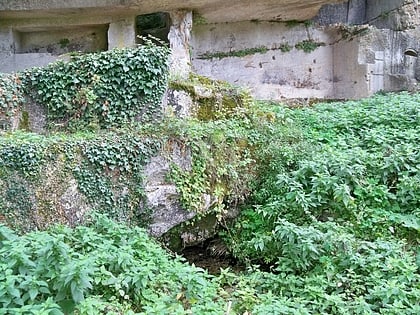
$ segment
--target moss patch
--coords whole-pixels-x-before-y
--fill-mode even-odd
[[[232,117],[249,107],[252,102],[252,98],[247,90],[235,87],[224,81],[219,81],[195,74],[191,74],[188,80],[172,80],[169,85],[171,89],[186,92],[190,95],[194,103],[194,107],[192,110],[192,115],[198,119],[204,121],[209,121],[224,118]]]
[[[30,128],[29,115],[28,111],[22,111],[21,117],[19,123],[19,129],[21,130],[30,131]]]

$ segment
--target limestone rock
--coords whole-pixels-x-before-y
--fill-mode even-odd
[[[146,209],[150,210],[151,222],[148,228],[151,235],[159,237],[174,227],[195,217],[196,213],[182,207],[179,200],[179,195],[174,184],[168,182],[166,177],[170,169],[171,162],[184,170],[190,170],[191,166],[191,155],[190,150],[176,143],[169,143],[161,154],[152,158],[149,163],[145,166],[144,173],[145,182],[144,180],[146,199]],[[208,202],[207,209],[212,205]]]
[[[28,123],[27,129],[32,132],[42,134],[46,132],[46,126],[47,116],[45,108],[44,108],[38,104],[30,100],[26,101],[28,102],[25,102],[23,110],[22,115],[27,115]],[[21,120],[22,122],[22,117]]]
[[[163,105],[164,111],[171,115],[173,114],[181,118],[187,117],[191,114],[191,109],[194,105],[193,99],[190,94],[185,91],[180,90],[168,89],[165,100]]]
[[[151,211],[151,223],[148,228],[151,235],[156,236],[160,236],[175,226],[194,217],[195,213],[187,211],[181,207],[175,185],[167,183],[165,176],[169,172],[170,166],[169,160],[160,155],[160,156],[153,157],[144,170],[145,182],[145,190],[147,202],[146,207]],[[186,163],[182,160],[180,156],[175,156],[175,163],[180,166]]]
[[[89,208],[88,204],[85,197],[79,192],[76,180],[71,179],[68,184],[67,188],[64,192],[59,199],[60,208],[62,209],[65,217],[67,221],[70,225],[74,226],[81,223],[83,219],[84,214],[88,212]]]
[[[257,1],[249,0],[232,0],[228,1],[216,0],[122,0],[96,0],[78,1],[56,0],[36,0],[32,1],[22,0],[4,1],[0,2],[0,19],[9,19],[29,17],[33,19],[51,16],[60,11],[60,15],[76,16],[81,17],[89,15],[95,16],[118,15],[128,15],[133,12],[141,12],[144,14],[156,12],[167,12],[185,9],[191,9],[200,16],[207,22],[231,22],[249,20],[306,20],[315,16],[322,5],[330,3],[335,3],[346,2],[342,0],[312,0],[308,1],[298,0],[261,0]]]

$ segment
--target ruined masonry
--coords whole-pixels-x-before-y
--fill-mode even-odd
[[[13,72],[36,66],[43,66],[58,59],[67,60],[73,52],[86,53],[133,46],[141,43],[144,37],[150,35],[171,46],[171,77],[177,81],[188,80],[191,71],[211,78],[228,81],[235,85],[248,87],[255,98],[278,100],[288,98],[355,99],[369,96],[379,91],[417,90],[420,82],[420,29],[418,0],[314,0],[310,1],[294,0],[174,0],[0,0],[0,72]],[[175,146],[166,153],[154,156],[145,167],[144,172],[147,206],[152,210],[149,231],[153,236],[161,236],[198,215],[181,207],[175,185],[164,180],[172,162],[187,171],[191,166],[191,153]],[[79,221],[90,208],[73,179],[60,191],[54,192],[64,212]],[[200,242],[214,234],[217,223],[215,216],[210,213],[186,231],[179,230],[179,239],[185,247]],[[182,117],[190,115],[193,100],[187,92],[169,89],[163,105],[173,105],[177,114]],[[32,131],[44,134],[45,114],[39,106],[29,102],[26,106]],[[214,205],[215,196],[205,194],[204,214]],[[195,86],[195,93],[206,98],[211,91]],[[15,130],[20,118],[17,114],[11,126]],[[228,213],[232,217],[238,214]]]
[[[91,52],[136,45],[141,42],[140,36],[152,35],[169,43],[172,49],[172,73],[178,77],[186,77],[190,71],[217,79],[225,80],[237,85],[249,87],[257,99],[308,98],[347,99],[365,97],[379,91],[417,90],[420,79],[420,65],[418,54],[420,49],[419,8],[417,0],[383,0],[315,1],[281,0],[239,1],[201,0],[197,1],[103,0],[74,1],[56,0],[12,1],[0,0],[0,72],[12,72],[35,66],[43,66],[72,52]]]

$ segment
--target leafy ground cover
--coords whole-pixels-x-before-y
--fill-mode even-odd
[[[0,234],[1,239],[0,252],[0,314],[124,314],[184,314],[184,308],[193,313],[211,314],[220,309],[221,299],[217,298],[218,287],[204,271],[184,263],[178,258],[172,258],[155,242],[150,239],[144,230],[120,225],[109,219],[99,216],[92,220],[91,224],[72,229],[61,226],[54,227],[44,232],[32,232],[19,237],[6,227],[1,227]]]
[[[380,95],[356,102],[324,104],[287,113],[292,121],[301,127],[304,143],[292,144],[287,148],[274,148],[261,186],[255,190],[251,204],[244,212],[227,237],[235,254],[245,261],[267,265],[273,272],[264,274],[268,279],[263,281],[266,291],[274,294],[281,305],[287,305],[294,310],[284,312],[293,314],[417,314],[420,309],[419,257],[420,199],[420,96],[404,94]]]
[[[169,254],[148,238],[142,229],[119,224],[99,215],[85,225],[72,229],[60,226],[18,236],[5,227],[0,227],[0,314],[60,314],[72,312],[76,314],[276,314],[420,314],[420,251],[419,246],[420,204],[420,94],[401,94],[380,95],[359,101],[341,103],[319,104],[313,107],[292,110],[275,104],[262,104],[239,117],[209,122],[170,121],[165,127],[169,135],[174,133],[191,144],[204,139],[208,141],[194,147],[195,154],[204,153],[197,160],[197,173],[204,162],[213,186],[218,189],[238,190],[240,196],[249,196],[239,218],[224,231],[224,237],[234,256],[249,266],[242,274],[223,269],[216,277]],[[202,182],[188,181],[178,173],[179,187],[201,187]],[[227,176],[237,176],[237,184],[232,186],[218,185]],[[226,161],[220,170],[212,169],[211,159]],[[225,200],[218,207],[231,206],[243,200]],[[245,165],[240,164],[241,159],[225,160],[226,154],[243,158]],[[185,203],[194,204],[194,198],[185,194]],[[246,182],[246,193],[241,186],[241,182]],[[233,155],[236,146],[241,154]],[[255,160],[257,167],[250,167]]]

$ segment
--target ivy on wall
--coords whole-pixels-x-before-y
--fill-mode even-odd
[[[139,216],[144,209],[144,199],[142,169],[151,156],[155,155],[159,149],[160,142],[152,138],[130,131],[120,131],[114,132],[78,135],[59,135],[47,137],[19,132],[0,138],[0,213],[9,224],[26,230],[43,228],[50,223],[55,222],[67,223],[76,221],[83,213],[64,213],[62,208],[66,201],[62,198],[74,183],[80,193],[71,192],[69,203],[83,202],[78,206],[84,206],[88,209],[97,209],[120,221],[134,222],[141,224]]]
[[[167,85],[169,48],[146,41],[145,45],[134,48],[120,49],[94,54],[75,56],[68,62],[59,61],[44,68],[34,68],[18,74],[0,76],[0,115],[6,116],[4,129],[9,130],[14,119],[19,121],[19,111],[23,113],[24,101],[35,102],[45,109],[51,135],[47,137],[20,131],[0,136],[0,221],[4,221],[23,230],[41,229],[54,222],[77,223],[85,210],[99,209],[114,218],[131,222],[138,222],[144,199],[141,169],[151,155],[156,154],[160,144],[157,140],[136,134],[132,131],[123,129],[135,121],[143,123],[161,117],[161,99]],[[53,131],[76,131],[81,129],[98,131],[94,133],[58,134]],[[98,130],[116,128],[120,131],[102,133]]]
[[[164,152],[169,148],[168,143],[175,141],[191,153],[191,169],[182,169],[173,164],[167,180],[176,185],[180,200],[185,209],[199,214],[197,218],[209,211],[221,218],[225,215],[225,204],[234,205],[243,200],[248,193],[250,182],[255,176],[249,130],[252,124],[249,115],[249,108],[254,103],[248,92],[225,83],[194,75],[185,81],[171,81],[170,88],[188,93],[196,104],[191,113],[198,119],[185,120],[172,117],[161,118],[161,98],[167,86],[169,48],[149,44],[133,49],[125,49],[73,57],[70,62],[57,62],[45,68],[34,68],[18,75],[8,91],[22,98],[12,106],[21,108],[25,92],[32,101],[45,108],[50,134],[40,135],[20,131],[4,134],[0,139],[0,220],[23,230],[42,229],[55,222],[76,224],[81,221],[86,211],[99,210],[118,220],[142,225],[147,224],[148,212],[145,198],[143,169],[152,156],[168,153],[167,158],[171,159],[171,152]]]
[[[17,74],[8,74],[0,73],[0,130],[6,130],[10,128],[12,123],[13,117],[15,117],[17,112],[18,112],[24,101],[24,96],[21,89],[21,82]]]
[[[167,86],[169,48],[165,46],[156,46],[149,41],[144,45],[134,48],[116,49],[109,51],[92,54],[73,56],[69,62],[59,61],[44,68],[32,68],[21,74],[23,90],[37,103],[45,107],[47,112],[48,127],[53,130],[79,130],[84,128],[99,129],[121,126],[134,121],[150,121],[161,116],[161,99]]]

